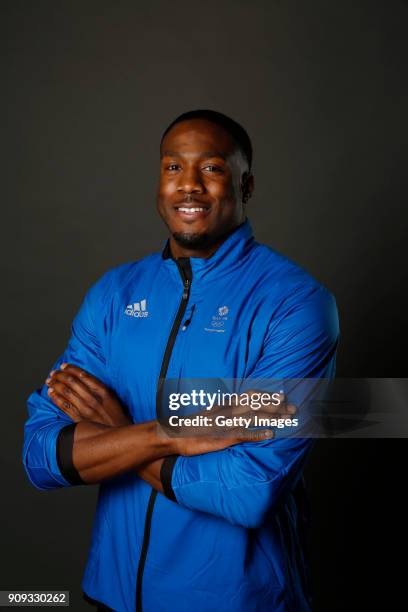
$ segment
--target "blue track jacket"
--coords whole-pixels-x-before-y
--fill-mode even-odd
[[[299,528],[302,519],[299,492],[304,464],[312,444],[311,438],[280,437],[260,442],[244,442],[219,451],[193,456],[171,456],[165,460],[161,474],[165,495],[157,492],[133,471],[100,484],[90,549],[82,584],[85,595],[118,612],[302,612],[311,610],[304,552]],[[209,259],[191,258],[184,261],[191,269],[190,283],[179,263],[170,256],[168,242],[164,251],[108,271],[90,288],[72,325],[72,334],[64,354],[52,365],[53,370],[65,361],[83,367],[112,388],[127,408],[135,424],[156,419],[156,399],[159,377],[176,378],[331,378],[334,374],[339,329],[335,298],[304,270],[268,246],[255,242],[248,219],[236,229]],[[62,469],[56,453],[61,431],[73,430],[72,420],[51,402],[45,385],[30,395],[24,434],[23,462],[31,483],[41,491],[74,485],[79,480]],[[218,322],[220,309],[224,315],[221,329]]]

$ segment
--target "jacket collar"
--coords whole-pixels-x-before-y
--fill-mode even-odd
[[[193,281],[199,279],[204,279],[209,280],[229,272],[240,265],[249,252],[255,244],[252,228],[248,219],[236,228],[220,246],[213,255],[208,258],[191,257],[190,260],[193,276]],[[169,239],[167,241],[161,255],[164,263],[168,268],[176,270],[178,275],[176,263],[171,254]]]

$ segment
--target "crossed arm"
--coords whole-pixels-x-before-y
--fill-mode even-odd
[[[265,516],[293,487],[302,469],[312,441],[301,438],[270,440],[266,436],[255,443],[252,435],[247,439],[215,439],[200,437],[167,439],[159,432],[155,421],[136,425],[123,421],[126,415],[106,388],[112,387],[107,377],[102,348],[95,330],[90,330],[92,323],[90,303],[86,299],[73,325],[73,333],[68,349],[54,368],[58,373],[52,374],[63,384],[62,360],[94,375],[95,381],[88,379],[88,383],[95,384],[97,380],[105,387],[98,407],[93,406],[93,421],[85,406],[71,414],[58,401],[63,401],[62,388],[55,385],[54,393],[49,394],[46,385],[29,398],[30,418],[26,424],[24,450],[24,465],[33,484],[42,490],[71,485],[61,472],[56,456],[57,441],[62,429],[76,422],[73,443],[73,465],[84,482],[98,482],[130,470],[136,470],[139,476],[171,499],[188,508],[211,513],[235,524],[251,527],[261,524]],[[319,291],[295,305],[288,303],[288,313],[278,325],[274,325],[266,339],[264,350],[251,374],[251,378],[329,377],[333,375],[338,332],[338,322],[334,301],[328,292]],[[166,475],[167,489],[163,485],[163,474]]]
[[[68,427],[67,435],[72,438],[66,442],[68,449],[66,460],[69,465],[71,452],[73,465],[69,468],[74,474],[74,480],[90,484],[97,483],[133,469],[154,488],[163,493],[163,486],[160,474],[164,458],[175,455],[192,456],[222,449],[244,441],[258,441],[270,438],[273,433],[267,430],[233,432],[233,435],[222,439],[209,435],[186,436],[174,438],[168,436],[155,420],[139,424],[134,424],[114,392],[90,373],[72,364],[62,363],[60,369],[52,371],[46,381],[48,388],[48,394],[55,406],[65,413],[77,425]],[[63,459],[60,447],[58,460],[61,465]],[[281,408],[293,411],[292,406]],[[67,474],[66,466],[62,471]],[[61,434],[66,434],[63,428]]]
[[[133,424],[125,409],[113,391],[88,372],[72,364],[62,363],[60,369],[52,371],[46,381],[48,388],[48,395],[56,406],[68,416],[76,425],[62,430],[60,434],[70,436],[70,440],[66,441],[67,452],[57,445],[59,463],[68,463],[70,471],[74,473],[74,480],[86,483],[97,483],[134,468],[139,476],[160,492],[164,493],[161,472],[164,458],[176,455],[192,456],[223,449],[243,441],[261,441],[274,436],[271,430],[231,430],[232,435],[222,439],[212,436],[210,431],[200,431],[201,435],[177,437],[169,437],[155,420],[137,425]],[[296,407],[282,403],[257,412],[258,416],[274,415],[282,418],[294,413]],[[248,413],[248,408],[236,406],[234,415]],[[66,468],[62,470],[69,477]]]

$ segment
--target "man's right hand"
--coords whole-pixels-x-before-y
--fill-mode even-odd
[[[231,431],[229,435],[222,437],[209,434],[207,435],[203,434],[193,437],[187,436],[171,438],[173,442],[174,449],[174,453],[187,456],[197,455],[224,449],[233,445],[244,442],[257,442],[273,438],[273,431],[269,429],[265,430],[253,430],[238,429]]]

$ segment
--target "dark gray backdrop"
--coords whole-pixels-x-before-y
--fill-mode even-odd
[[[1,3],[2,89],[2,211],[3,225],[2,287],[3,384],[1,458],[1,589],[70,589],[75,611],[89,609],[81,600],[80,583],[88,546],[97,487],[81,487],[41,494],[29,485],[21,466],[22,428],[26,417],[25,398],[45,377],[52,362],[65,346],[71,321],[88,287],[107,269],[160,248],[166,235],[155,212],[159,138],[164,128],[180,112],[205,106],[230,114],[248,129],[254,144],[256,191],[248,209],[256,236],[304,266],[336,295],[342,332],[338,358],[338,376],[406,377],[405,363],[407,295],[405,283],[406,186],[406,60],[407,2],[397,1],[250,1],[164,2],[5,0]],[[397,557],[403,533],[406,440],[328,440],[319,442],[306,469],[314,516],[311,558],[317,611],[367,610],[382,597],[397,600]]]

